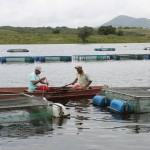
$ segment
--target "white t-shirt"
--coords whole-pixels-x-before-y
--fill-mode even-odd
[[[78,83],[82,86],[86,86],[89,81],[92,81],[91,77],[86,73],[84,73],[81,75],[77,73],[77,77],[78,79],[77,83]]]

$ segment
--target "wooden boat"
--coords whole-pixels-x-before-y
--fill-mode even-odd
[[[90,99],[97,94],[101,93],[103,86],[92,86],[88,89],[72,89],[69,87],[50,87],[50,91],[49,92],[41,91],[29,92],[27,91],[27,87],[1,87],[0,90],[0,100],[3,99],[10,99],[19,98],[23,96],[28,96],[33,95],[39,97],[44,97],[49,101],[51,101],[57,103],[65,104],[69,101],[72,100],[74,101],[82,99]]]

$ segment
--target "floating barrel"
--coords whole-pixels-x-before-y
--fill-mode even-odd
[[[74,55],[73,58],[75,60],[81,61],[85,61],[98,60],[109,60],[110,58],[110,56],[108,55]]]
[[[144,60],[145,59],[149,60],[150,59],[150,55],[149,54],[145,54],[144,56]]]
[[[115,99],[111,101],[109,108],[110,110],[115,112],[122,113],[129,113],[133,112],[133,110],[132,106],[125,101],[117,99]]]
[[[39,60],[41,62],[45,62],[45,57],[43,56],[44,57],[40,57]]]
[[[60,57],[56,56],[45,56],[45,61],[60,61]]]
[[[106,55],[98,55],[97,58],[97,60],[110,60],[110,57]]]
[[[6,63],[6,58],[4,57],[0,57],[0,62],[2,63]]]
[[[60,56],[60,61],[68,61],[66,62],[71,61],[72,61],[72,60],[71,56]]]
[[[131,54],[129,55],[129,59],[137,59],[137,55]]]
[[[137,55],[137,60],[143,60],[143,57],[145,56],[141,55]]]
[[[113,56],[113,60],[120,60],[120,56],[118,55],[113,55],[112,58]]]
[[[6,61],[9,62],[25,62],[25,58],[20,56],[13,56],[11,57],[6,57]]]
[[[92,102],[94,105],[97,105],[102,107],[107,106],[111,103],[110,102],[108,98],[105,96],[97,95],[93,97]]]
[[[113,58],[113,55],[108,55],[110,60],[114,59]]]
[[[69,62],[67,61],[72,61],[72,57],[70,56],[45,56],[45,61],[64,61]]]
[[[34,58],[32,57],[25,57],[25,62],[28,63],[33,63],[34,62]]]
[[[35,57],[35,59],[36,63],[37,61],[41,62],[45,62],[45,57],[43,56],[39,56]]]

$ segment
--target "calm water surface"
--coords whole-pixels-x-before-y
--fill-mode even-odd
[[[125,116],[111,113],[106,109],[93,106],[90,104],[90,100],[81,100],[81,102],[76,103],[66,106],[71,116],[65,119],[41,120],[35,122],[25,123],[20,123],[13,125],[4,124],[0,126],[0,149],[3,150],[42,150],[40,149],[47,150],[51,149],[54,150],[78,150],[105,150],[110,149],[114,150],[118,149],[127,150],[125,149],[149,150],[150,142],[149,144],[150,138],[149,139],[150,131],[150,114],[127,115]],[[150,86],[150,60],[141,60],[139,61],[135,60],[123,61],[79,62],[75,61],[69,62],[36,63],[31,64],[25,63],[13,63],[0,64],[0,87],[15,86],[27,86],[27,79],[30,72],[34,71],[35,66],[40,65],[43,70],[40,77],[46,76],[51,86],[62,86],[73,81],[75,77],[75,73],[74,65],[81,64],[86,71],[93,77],[93,85],[101,85],[106,84],[111,87],[136,86],[134,87],[143,86]],[[150,51],[144,51],[143,47],[150,47],[150,43],[138,44],[96,44],[78,45],[74,44],[66,45],[68,44],[52,45],[0,45],[0,56],[9,56],[13,55],[18,56],[41,56],[71,55],[90,54],[116,54],[114,53],[123,54],[135,54],[150,53]],[[6,52],[9,48],[25,48],[31,51],[28,53],[15,53],[11,54]],[[99,47],[111,47],[116,48],[116,52],[99,52],[93,50]]]

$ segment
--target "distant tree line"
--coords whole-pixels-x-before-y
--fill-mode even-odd
[[[102,35],[107,35],[112,34],[120,36],[123,36],[124,34],[121,27],[117,29],[119,29],[118,31],[115,27],[109,26],[101,26],[98,28],[86,27],[88,26],[77,28],[78,29],[74,28],[62,27],[51,28],[53,27],[15,27],[7,26],[3,26],[1,27],[0,28],[1,30],[10,31],[14,31],[21,34],[25,33],[28,34],[46,34],[76,34],[84,43],[87,42],[88,42],[88,37],[95,34]]]

